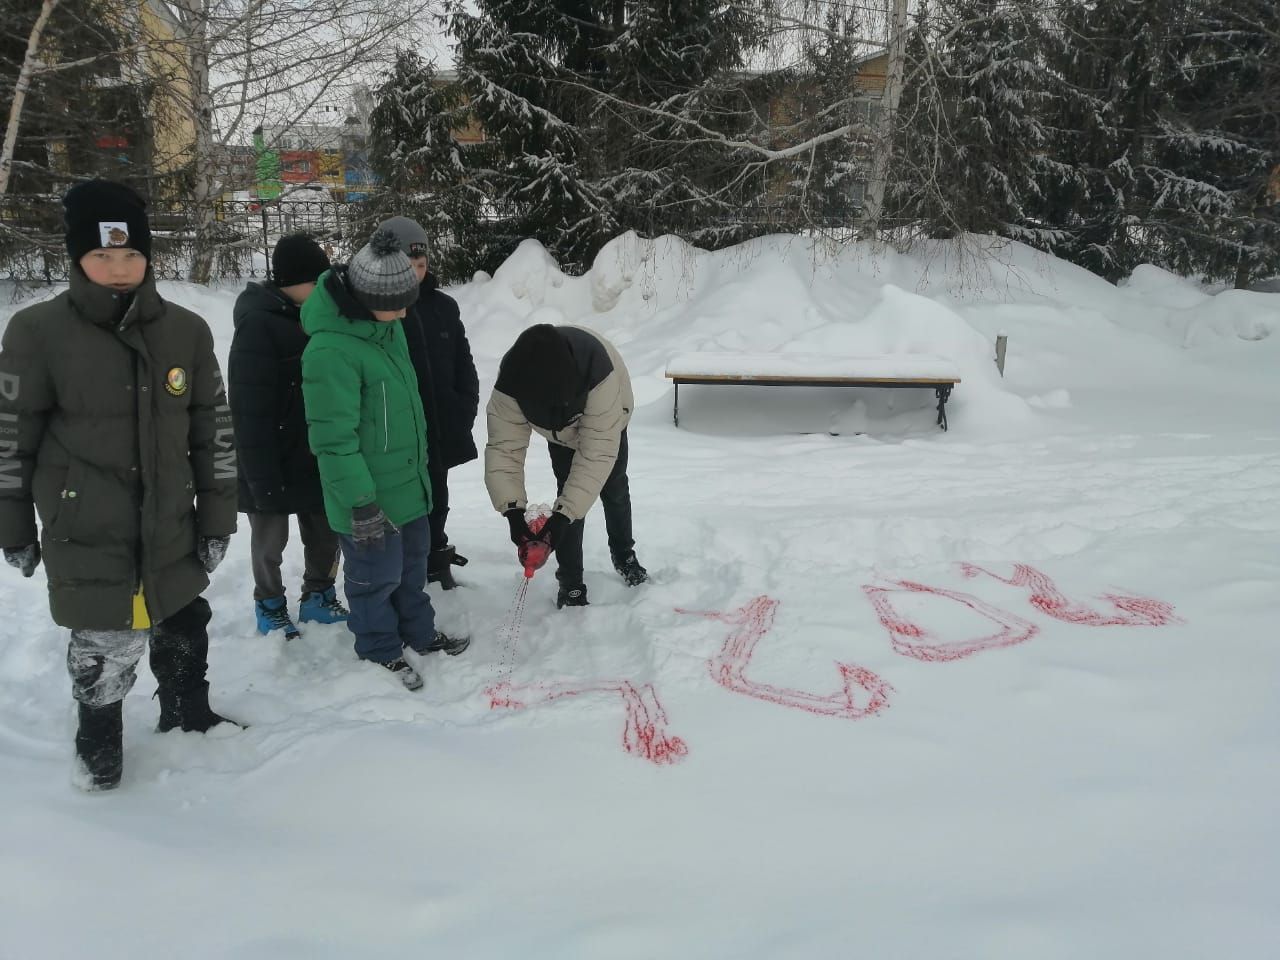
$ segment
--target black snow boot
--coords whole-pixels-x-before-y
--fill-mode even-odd
[[[215,713],[209,705],[207,681],[183,691],[162,686],[157,692],[162,707],[156,731],[164,733],[178,727],[185,732],[206,732],[213,727],[223,723],[229,723],[241,727],[245,726]]]
[[[467,558],[457,554],[454,546],[448,544],[430,552],[428,558],[428,582],[439,582],[444,590],[452,590],[458,585],[451,572],[451,566],[465,566],[468,562]]]
[[[647,571],[639,562],[633,549],[622,557],[613,557],[614,568],[628,586],[636,586],[647,582],[649,578]]]
[[[559,588],[556,605],[558,609],[568,606],[584,606],[589,605],[587,597],[587,589],[584,584],[569,585],[561,584]]]
[[[87,791],[93,792],[111,790],[118,786],[122,776],[123,760],[122,737],[123,728],[122,713],[122,700],[108,705],[96,707],[79,702],[79,724],[75,740],[77,764],[76,785]]]

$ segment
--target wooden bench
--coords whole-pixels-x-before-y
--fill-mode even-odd
[[[727,384],[771,386],[871,387],[878,388],[932,388],[937,398],[937,424],[945,431],[948,427],[945,406],[954,386],[962,381],[954,362],[941,357],[913,354],[877,356],[836,356],[786,353],[746,354],[705,352],[678,355],[668,362],[665,376],[675,384],[673,419],[675,426],[679,426],[679,388],[681,384]]]

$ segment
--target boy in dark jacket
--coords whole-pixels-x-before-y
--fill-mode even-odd
[[[204,731],[226,720],[210,709],[206,676],[210,606],[201,596],[236,527],[236,464],[232,425],[209,328],[198,315],[160,299],[149,264],[151,237],[143,200],[124,185],[99,180],[79,184],[64,196],[67,247],[72,264],[69,291],[13,315],[0,346],[0,542],[7,562],[29,578],[45,560],[52,618],[71,632],[67,663],[79,708],[76,785],[95,791],[117,787],[122,775],[122,700],[136,680],[135,667],[150,640],[150,663],[159,686],[160,730]],[[36,513],[43,529],[37,542]]]
[[[345,570],[345,585],[357,655],[397,674],[406,687],[414,691],[424,685],[420,674],[403,659],[404,648],[423,654],[439,650],[458,655],[470,641],[452,638],[436,630],[433,606],[425,588],[430,536],[431,487],[427,472],[427,440],[424,414],[400,321],[419,293],[415,274],[393,235],[379,230],[345,267],[335,267],[325,273],[302,309],[303,325],[310,338],[303,356],[303,386],[311,449],[317,455],[330,527],[340,534]]]
[[[600,334],[579,326],[538,324],[524,330],[500,362],[498,376],[487,407],[488,440],[485,452],[485,482],[493,505],[509,522],[511,538],[518,548],[537,541],[557,555],[558,607],[588,605],[583,566],[584,518],[597,499],[602,502],[608,541],[614,567],[627,585],[636,586],[648,581],[648,574],[635,555],[628,476],[628,427],[635,403],[629,374],[616,347]],[[553,511],[538,534],[531,533],[526,521],[525,457],[534,430],[547,439],[558,495]]]
[[[302,392],[302,355],[308,339],[301,325],[300,307],[314,289],[319,276],[331,265],[316,241],[300,234],[281,238],[272,254],[272,283],[250,283],[237,300],[234,311],[235,332],[229,355],[229,396],[239,457],[239,505],[249,519],[256,619],[259,633],[281,632],[287,641],[300,635],[288,609],[281,573],[282,554],[288,542],[290,515],[297,516],[304,552],[304,574],[298,621],[332,623],[345,621],[348,613],[337,598],[334,585],[339,554],[338,539],[325,517],[318,465],[309,448]]]
[[[395,235],[414,268],[420,285],[419,298],[408,310],[403,325],[427,420],[430,452],[429,473],[432,482],[433,506],[430,516],[432,547],[428,568],[428,580],[448,591],[456,586],[450,567],[468,562],[448,541],[445,525],[449,509],[448,470],[478,457],[472,431],[478,413],[479,381],[457,302],[439,290],[436,278],[429,270],[427,232],[415,221],[406,217],[392,217],[378,226]]]

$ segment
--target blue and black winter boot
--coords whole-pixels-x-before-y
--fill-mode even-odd
[[[346,622],[350,611],[337,599],[335,587],[331,587],[321,592],[311,592],[302,594],[299,612],[299,622],[305,623],[310,622],[329,624]]]
[[[300,632],[290,617],[288,611],[285,597],[273,597],[256,601],[255,606],[258,632],[263,635],[267,635],[275,631],[282,631],[287,642],[300,636]]]

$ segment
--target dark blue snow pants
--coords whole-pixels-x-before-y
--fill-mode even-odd
[[[397,533],[387,535],[382,549],[370,548],[358,549],[350,536],[342,535],[340,539],[344,563],[345,591],[350,614],[347,625],[355,635],[355,651],[360,658],[387,664],[401,657],[404,645],[423,653],[435,639],[435,615],[430,599],[425,591],[430,540],[429,520],[425,516],[404,525]]]

